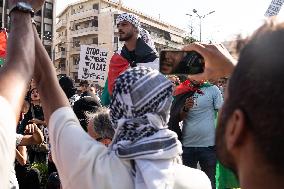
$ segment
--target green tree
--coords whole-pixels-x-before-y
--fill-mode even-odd
[[[184,40],[184,44],[188,44],[199,41],[191,36],[186,36],[185,38],[184,36],[183,42]]]

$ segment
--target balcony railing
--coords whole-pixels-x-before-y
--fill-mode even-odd
[[[62,51],[55,53],[55,60],[62,59],[66,59],[66,51]]]
[[[71,32],[71,36],[73,37],[77,37],[86,35],[95,34],[98,32],[98,27],[96,27],[92,26],[94,27],[89,27],[76,30],[72,31]]]
[[[78,47],[73,47],[71,48],[71,52],[69,53],[74,54],[79,54],[80,52],[80,46]]]
[[[98,10],[92,9],[88,9],[90,10],[86,10],[79,12],[71,14],[70,19],[70,21],[79,20],[81,19],[90,17],[98,15]]]
[[[60,20],[56,25],[56,31],[58,31],[63,28],[66,28],[67,24],[66,20]]]
[[[62,43],[66,43],[67,41],[67,36],[61,35],[63,36],[56,36],[55,39],[54,43],[57,44]]]

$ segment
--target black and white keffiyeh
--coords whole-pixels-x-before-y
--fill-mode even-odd
[[[156,53],[157,53],[154,43],[154,42],[149,32],[141,27],[141,24],[138,16],[134,14],[130,13],[123,13],[119,15],[116,20],[116,24],[118,24],[123,21],[126,21],[130,23],[139,30],[139,35],[148,46]]]
[[[140,21],[139,22],[139,17],[137,15],[129,13],[123,13],[119,15],[116,19],[116,24],[118,24],[123,21],[126,21],[130,23],[136,27],[137,29],[141,28]]]
[[[135,173],[134,177],[135,183],[135,188],[170,188],[173,184],[173,172],[170,171],[174,161],[178,158],[182,151],[180,142],[179,142],[175,133],[167,129],[167,124],[169,117],[169,113],[172,101],[172,83],[156,70],[150,68],[140,67],[135,67],[128,70],[118,77],[115,83],[110,109],[110,115],[113,126],[115,130],[115,134],[110,149],[114,151],[119,158],[130,160],[134,160],[135,164]]]

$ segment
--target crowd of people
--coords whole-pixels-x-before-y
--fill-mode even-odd
[[[87,81],[80,81],[80,88],[76,88],[74,81],[68,77],[57,78],[55,69],[40,39],[35,26],[31,21],[33,12],[40,9],[45,0],[8,0],[10,12],[11,28],[8,41],[7,61],[0,71],[0,188],[6,189],[15,188],[38,188],[57,189],[61,188],[76,189],[80,188],[131,189],[187,189],[234,188],[238,187],[246,189],[260,188],[284,188],[283,177],[283,162],[284,154],[281,150],[284,136],[282,81],[284,68],[283,64],[284,24],[271,20],[267,22],[250,37],[240,52],[238,62],[233,58],[223,45],[194,43],[184,47],[184,51],[197,51],[204,59],[204,72],[192,75],[164,75],[157,70],[159,66],[158,56],[149,33],[141,27],[138,17],[132,14],[124,13],[119,16],[116,21],[119,33],[119,39],[125,43],[121,51],[114,53],[110,61],[108,78],[102,94],[96,93],[96,88]]]

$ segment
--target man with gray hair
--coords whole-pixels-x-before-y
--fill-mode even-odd
[[[119,41],[124,41],[125,43],[123,47],[117,52],[113,55],[110,61],[108,76],[108,79],[105,85],[103,93],[101,99],[102,105],[109,105],[112,94],[112,91],[115,79],[123,72],[130,67],[142,66],[149,67],[153,68],[158,70],[159,66],[159,61],[155,47],[150,35],[149,32],[142,28],[138,16],[130,13],[122,13],[117,17],[116,22],[119,34]]]
[[[114,130],[112,127],[109,112],[110,112],[108,108],[102,107],[101,107],[93,115],[89,115],[92,117],[89,122],[88,127],[88,134],[96,140],[102,143],[107,146],[110,144],[114,135]]]

